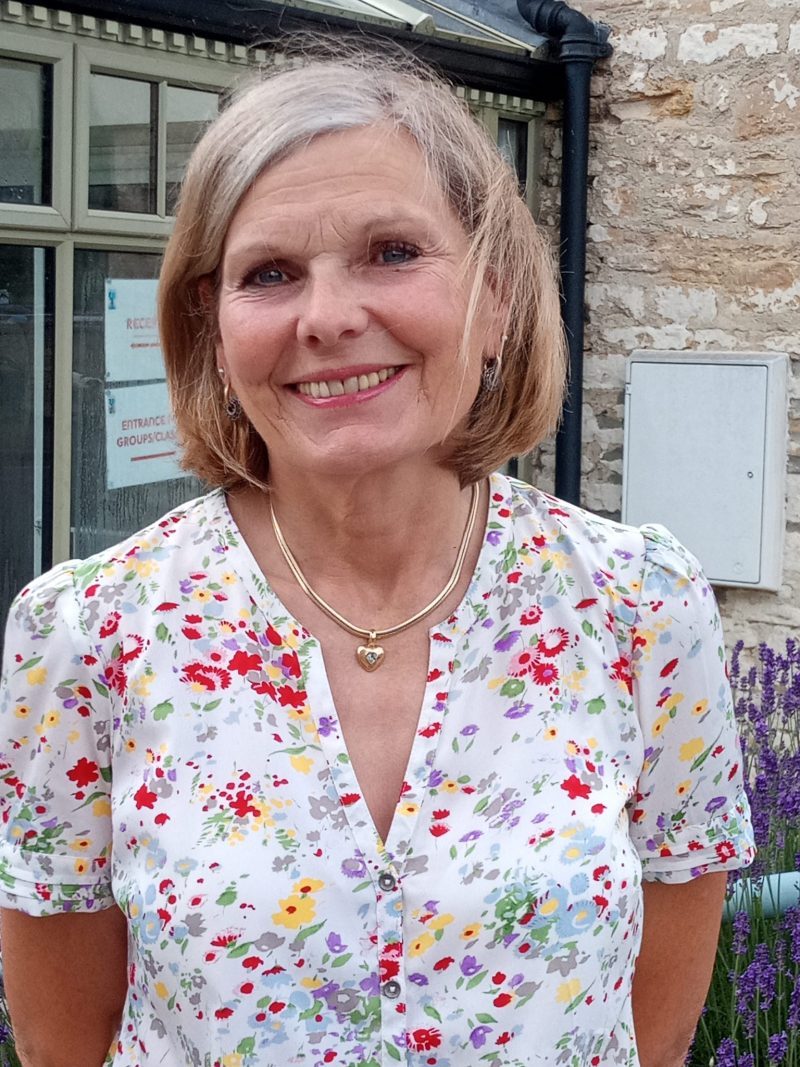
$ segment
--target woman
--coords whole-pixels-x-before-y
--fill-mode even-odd
[[[100,1064],[111,1041],[113,1067],[282,1065],[681,1064],[710,979],[726,871],[750,861],[752,848],[714,597],[692,559],[663,529],[634,530],[588,514],[491,471],[540,440],[556,421],[564,373],[551,262],[508,168],[447,87],[425,73],[356,52],[267,76],[225,110],[194,153],[161,278],[160,318],[167,369],[187,463],[217,489],[92,560],[61,565],[26,589],[10,614],[4,698],[3,939],[11,1014],[28,1064]]]

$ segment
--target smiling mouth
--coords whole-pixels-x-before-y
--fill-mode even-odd
[[[302,394],[317,399],[321,399],[346,395],[353,395],[375,387],[394,376],[402,368],[395,367],[382,369],[378,371],[342,379],[331,379],[299,383],[294,387]]]

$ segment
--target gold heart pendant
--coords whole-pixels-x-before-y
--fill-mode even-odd
[[[360,665],[363,669],[369,672],[373,672],[380,666],[384,659],[385,654],[384,649],[379,645],[371,644],[368,646],[359,645],[356,651],[357,658]]]

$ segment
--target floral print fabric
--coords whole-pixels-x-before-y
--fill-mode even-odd
[[[120,905],[130,929],[129,989],[113,1067],[190,1064],[197,1067],[543,1065],[636,1065],[630,992],[642,921],[641,878],[675,882],[747,864],[754,854],[715,601],[694,560],[661,527],[636,530],[588,514],[500,475],[492,476],[486,537],[469,590],[455,615],[430,631],[430,663],[417,733],[388,840],[379,840],[351,768],[317,643],[282,607],[255,564],[219,491],[191,503],[92,560],[62,564],[24,590],[10,613],[2,694],[0,904],[36,915]]]

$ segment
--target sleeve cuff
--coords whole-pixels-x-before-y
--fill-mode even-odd
[[[20,866],[18,853],[15,857],[17,864],[13,866],[6,855],[0,859],[0,906],[36,917],[40,917],[69,912],[91,912],[104,910],[115,904],[110,881],[94,879],[70,883],[57,883],[52,881],[52,876],[40,868],[38,880],[30,866]]]

